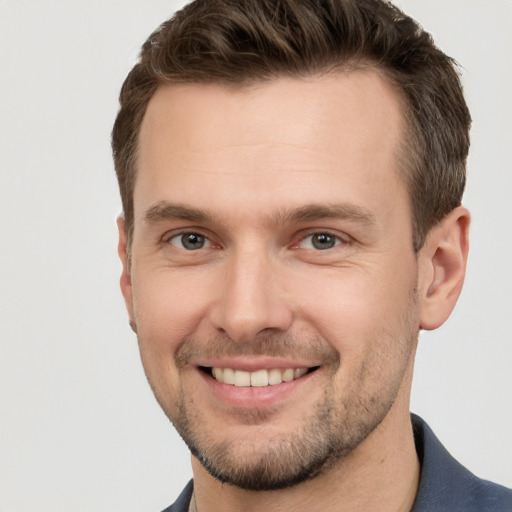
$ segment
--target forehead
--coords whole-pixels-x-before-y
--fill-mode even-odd
[[[326,143],[347,135],[343,130],[348,128],[352,135],[352,139],[369,140],[374,134],[382,140],[382,132],[390,133],[401,123],[402,109],[397,92],[386,80],[381,72],[373,67],[354,71],[347,70],[323,75],[300,78],[277,78],[248,85],[202,84],[176,85],[171,84],[160,86],[149,102],[141,128],[141,144],[147,143],[150,136],[155,143],[162,131],[174,127],[178,128],[176,135],[187,137],[191,128],[206,147],[210,142],[218,147],[222,142],[229,143],[229,138],[222,141],[220,137],[227,135],[231,139],[234,133],[229,133],[229,129],[243,128],[235,133],[240,141],[250,143],[254,136],[260,141],[263,128],[269,140],[287,139],[315,143],[315,138],[308,128],[314,123],[325,128],[324,138],[329,131],[331,136]],[[206,137],[209,130],[215,130],[216,138]]]
[[[211,208],[228,204],[239,206],[265,201],[267,205],[281,209],[283,201],[295,202],[292,207],[300,207],[307,194],[314,203],[341,199],[335,195],[358,194],[372,182],[381,193],[386,180],[395,183],[397,179],[397,156],[403,121],[400,99],[392,87],[374,70],[335,73],[301,79],[281,78],[248,86],[236,87],[216,84],[176,85],[162,86],[150,101],[142,124],[139,142],[138,169],[134,197],[135,213],[140,215],[158,201],[182,202],[183,198],[193,198]],[[342,198],[351,201],[358,198]]]

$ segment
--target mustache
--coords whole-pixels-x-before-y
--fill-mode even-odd
[[[174,354],[175,361],[177,368],[183,368],[189,365],[192,359],[197,358],[213,359],[258,356],[266,356],[278,358],[294,358],[309,361],[321,362],[321,364],[339,365],[340,359],[340,354],[326,339],[318,335],[308,336],[275,333],[267,334],[262,333],[249,342],[238,342],[226,335],[220,333],[206,339],[200,339],[195,336],[186,336],[180,342]]]

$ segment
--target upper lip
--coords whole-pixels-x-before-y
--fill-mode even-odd
[[[232,368],[230,369],[252,372],[263,369],[272,369],[276,368],[283,369],[291,368],[295,369],[300,368],[311,368],[320,366],[319,362],[297,360],[284,358],[262,357],[258,356],[253,358],[227,358],[205,359],[197,358],[191,363],[197,367],[214,368]]]

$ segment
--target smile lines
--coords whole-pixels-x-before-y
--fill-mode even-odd
[[[214,367],[212,368],[200,368],[212,376],[216,381],[226,384],[241,387],[261,387],[277,385],[283,382],[289,382],[299,378],[309,371],[312,371],[318,367],[310,368],[299,368],[295,369],[291,368],[282,369],[274,368],[268,370],[262,369],[251,372],[240,370],[235,370],[231,368],[222,368]]]

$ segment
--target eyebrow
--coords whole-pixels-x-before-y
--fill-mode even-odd
[[[168,220],[184,220],[201,223],[202,222],[210,221],[216,217],[215,215],[207,210],[198,209],[178,204],[169,203],[165,201],[162,201],[147,209],[144,215],[144,220],[149,223],[156,223]]]
[[[305,205],[288,211],[278,210],[272,213],[268,218],[269,224],[284,224],[304,222],[325,219],[339,219],[353,221],[369,227],[377,223],[375,216],[370,210],[350,203],[328,205],[314,204]],[[222,223],[220,217],[207,209],[199,209],[187,206],[162,201],[148,208],[144,215],[144,220],[149,223],[156,223],[164,221],[183,220],[199,223],[212,222]]]
[[[324,219],[340,219],[353,221],[365,225],[370,226],[376,223],[375,215],[369,210],[360,206],[349,203],[324,205],[314,204],[306,205],[288,212],[277,212],[276,218],[276,222],[281,223],[286,223],[303,222]]]

